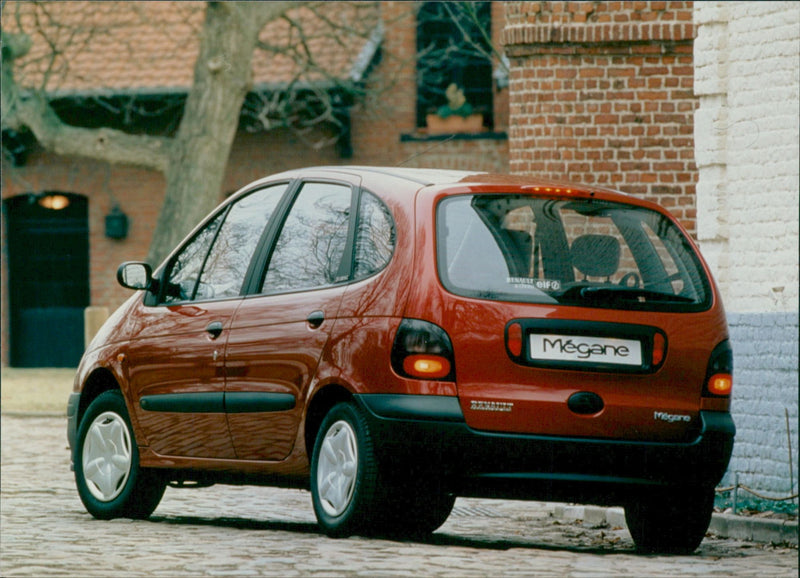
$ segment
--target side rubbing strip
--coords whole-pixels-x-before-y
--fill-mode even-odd
[[[140,406],[145,410],[159,412],[194,413],[225,413],[223,392],[215,393],[196,393],[155,395],[145,396],[140,399]]]
[[[292,394],[282,393],[248,392],[227,392],[225,395],[225,405],[228,413],[245,413],[268,412],[286,411],[294,408],[296,404],[295,398]]]
[[[158,412],[195,413],[247,413],[285,411],[295,408],[296,400],[294,395],[283,393],[243,392],[220,393],[203,393],[169,394],[145,396],[140,399],[140,405],[144,410]]]

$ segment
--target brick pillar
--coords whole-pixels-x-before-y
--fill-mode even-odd
[[[610,187],[653,200],[668,208],[694,234],[696,227],[695,188],[698,176],[694,160],[693,115],[698,103],[693,93],[693,43],[692,2],[507,2],[504,44],[511,61],[510,120],[510,168],[512,172]]]

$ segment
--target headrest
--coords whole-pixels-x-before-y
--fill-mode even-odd
[[[573,242],[571,248],[572,263],[578,270],[586,276],[599,277],[608,277],[614,274],[618,269],[620,257],[620,245],[618,239],[612,236],[593,234],[587,234],[576,238]]]

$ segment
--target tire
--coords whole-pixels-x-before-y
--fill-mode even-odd
[[[371,534],[380,526],[381,505],[385,498],[377,461],[368,427],[359,409],[350,403],[342,403],[333,407],[323,420],[315,442],[312,458],[310,483],[314,510],[319,524],[324,532],[331,537],[343,537],[358,533]]]
[[[103,393],[90,404],[80,423],[73,457],[76,483],[80,498],[89,513],[97,519],[127,518],[142,519],[149,517],[158,505],[166,488],[166,480],[158,471],[139,468],[139,455],[125,403],[121,393],[115,390]]]
[[[713,488],[687,488],[663,491],[653,495],[647,495],[625,507],[625,516],[628,527],[638,550],[645,553],[686,554],[694,552],[702,541],[709,526],[713,510],[715,493]]]

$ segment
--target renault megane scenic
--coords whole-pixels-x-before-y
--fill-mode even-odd
[[[690,552],[700,544],[711,518],[715,487],[728,466],[735,430],[729,411],[732,382],[732,355],[723,307],[709,270],[685,230],[667,211],[652,203],[607,189],[478,172],[368,167],[320,167],[281,173],[247,185],[212,212],[158,268],[132,261],[119,266],[118,281],[136,292],[104,325],[83,356],[68,407],[68,434],[78,492],[87,510],[97,518],[146,518],[155,510],[167,485],[256,484],[309,489],[319,526],[329,535],[372,534],[412,535],[433,532],[447,519],[457,496],[563,501],[624,506],[629,531],[641,551]]]

